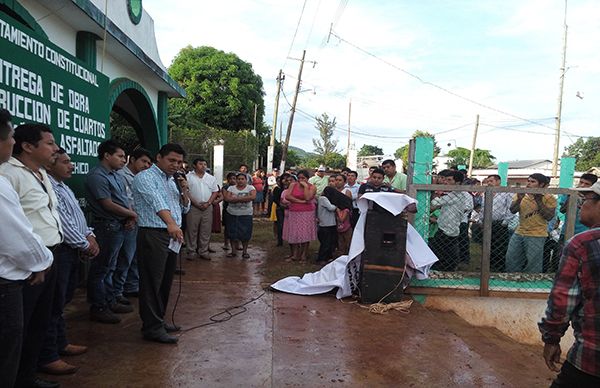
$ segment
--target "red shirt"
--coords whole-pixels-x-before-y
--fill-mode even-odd
[[[262,178],[254,176],[252,178],[252,186],[254,186],[257,192],[262,192],[264,188],[264,186]]]
[[[544,343],[557,345],[571,323],[576,341],[567,354],[567,360],[578,369],[586,373],[596,376],[600,376],[600,225],[596,225],[594,228],[576,235],[568,241],[561,258],[560,267],[556,275],[549,298],[545,316],[538,325],[541,332]]]

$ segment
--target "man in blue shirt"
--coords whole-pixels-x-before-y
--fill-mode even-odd
[[[98,146],[98,156],[100,163],[88,173],[85,184],[86,198],[93,215],[93,225],[100,251],[99,255],[91,262],[88,278],[88,300],[91,304],[90,311],[90,319],[103,323],[120,323],[120,318],[114,314],[132,312],[133,308],[129,305],[118,303],[113,287],[112,278],[116,266],[118,255],[124,243],[126,231],[135,227],[137,215],[130,207],[127,197],[125,180],[117,171],[125,166],[125,152],[114,140],[107,140]]]
[[[159,151],[154,165],[135,176],[132,189],[135,209],[138,215],[138,228],[137,247],[140,282],[139,301],[139,312],[143,323],[142,330],[144,339],[161,343],[174,344],[179,340],[167,333],[179,331],[179,327],[165,323],[164,318],[171,288],[178,253],[184,238],[181,228],[182,213],[187,213],[190,208],[189,190],[186,179],[181,175],[176,182],[173,175],[181,169],[185,155],[183,148],[177,144],[170,143],[163,146]]]

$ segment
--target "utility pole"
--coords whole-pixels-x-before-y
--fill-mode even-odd
[[[288,149],[294,117],[298,95],[300,90],[303,67],[305,58],[306,50],[303,51],[297,82],[296,89],[291,109],[290,116],[287,129],[285,142],[282,145],[282,157],[280,165],[280,171],[285,171],[285,165],[287,157]]]
[[[256,158],[253,162],[253,168],[255,171],[258,167],[260,162],[259,161],[260,152],[259,151],[259,139],[257,131],[257,105],[255,102],[254,107],[254,127],[252,132],[255,137],[256,143],[256,154],[257,154]]]
[[[275,101],[275,105],[273,117],[273,123],[271,136],[267,154],[267,173],[271,174],[273,167],[273,161],[276,135],[278,114],[279,102],[281,88],[281,84],[284,78],[283,74],[280,68],[277,80],[277,89]]]
[[[470,152],[470,156],[468,170],[468,174],[467,174],[469,178],[472,176],[472,172],[474,156],[476,144],[478,130],[479,124],[479,114],[477,114],[476,118],[476,122],[473,137],[472,144]]]
[[[351,134],[351,99],[349,102],[348,121],[348,129],[347,148],[346,161],[346,165],[349,166],[350,164],[349,157],[350,159],[350,154]]]
[[[552,176],[553,178],[557,177],[558,165],[559,154],[560,132],[561,124],[562,102],[563,97],[564,81],[566,69],[566,61],[567,39],[567,33],[568,29],[567,22],[567,0],[565,0],[564,23],[564,30],[563,45],[562,60],[561,73],[559,87],[559,93],[557,113],[556,120],[556,129],[554,149],[554,153],[552,169]]]

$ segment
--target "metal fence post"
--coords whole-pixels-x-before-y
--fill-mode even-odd
[[[485,188],[483,223],[482,249],[481,264],[480,287],[480,296],[489,296],[490,261],[491,251],[492,225],[492,209],[494,192],[492,187],[489,186]]]

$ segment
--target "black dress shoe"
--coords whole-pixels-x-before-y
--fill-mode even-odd
[[[165,334],[155,335],[157,336],[151,335],[144,335],[144,339],[148,341],[151,341],[166,344],[177,344],[178,340],[178,338],[164,333]]]
[[[115,301],[120,304],[127,305],[131,305],[131,303],[125,296],[121,295],[116,297],[115,296]]]
[[[53,381],[44,380],[36,377],[36,378],[27,381],[21,384],[16,385],[22,388],[56,388],[60,387],[60,383]]]
[[[181,326],[173,324],[165,323],[164,326],[167,333],[171,333],[180,331],[181,330]]]

